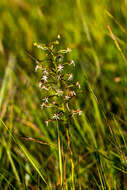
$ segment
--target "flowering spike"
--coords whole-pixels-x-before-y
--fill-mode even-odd
[[[45,121],[46,125],[48,125],[50,121],[51,122],[56,121],[58,120],[62,122],[63,121],[67,122],[72,118],[69,116],[81,115],[82,111],[79,109],[75,109],[75,99],[78,93],[76,89],[80,88],[80,83],[78,82],[73,82],[73,74],[71,73],[66,72],[68,68],[68,64],[74,66],[75,66],[75,64],[74,60],[68,61],[65,60],[64,54],[69,53],[70,53],[71,49],[71,48],[64,49],[62,50],[58,50],[58,48],[54,48],[59,44],[58,42],[60,41],[57,40],[53,42],[52,42],[47,46],[44,45],[42,46],[34,42],[34,46],[43,50],[46,50],[47,62],[43,62],[43,65],[37,64],[36,68],[35,66],[35,71],[40,70],[42,75],[41,80],[39,84],[39,87],[42,91],[42,100],[41,109],[45,109],[44,108],[48,110],[50,107],[50,112],[52,109],[52,118],[49,119]],[[60,36],[58,35],[57,39],[60,39]]]

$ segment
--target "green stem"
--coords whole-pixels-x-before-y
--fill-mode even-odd
[[[60,181],[61,189],[63,189],[63,173],[62,162],[62,158],[61,154],[62,156],[61,151],[60,139],[60,135],[58,122],[57,120],[57,124],[58,138],[58,143],[59,157],[59,161],[60,175]]]
[[[66,128],[66,132],[68,145],[68,150],[70,153],[71,166],[72,170],[71,173],[72,171],[71,175],[72,187],[72,188],[70,189],[75,190],[74,179],[74,168],[73,155],[71,147],[71,143],[69,134],[69,130],[70,129]]]

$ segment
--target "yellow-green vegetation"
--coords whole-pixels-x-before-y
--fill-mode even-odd
[[[31,190],[54,190],[58,189],[67,190],[76,190],[99,189],[108,190],[127,189],[127,96],[127,10],[127,0],[68,0],[64,1],[56,0],[0,0],[0,189]],[[81,92],[78,97],[73,99],[73,106],[82,110],[81,117],[73,117],[71,123],[69,119],[69,126],[66,130],[61,122],[58,127],[55,122],[50,122],[48,127],[45,122],[52,114],[52,108],[41,110],[40,106],[43,96],[43,92],[38,88],[40,74],[35,72],[35,68],[38,63],[45,58],[45,53],[41,49],[37,49],[34,45],[41,44],[48,44],[56,39],[59,33],[61,37],[60,51],[62,49],[72,50],[66,57],[66,59],[75,61],[75,67],[72,71],[69,67],[67,73],[73,73],[73,77],[74,81],[79,81],[81,88]]]

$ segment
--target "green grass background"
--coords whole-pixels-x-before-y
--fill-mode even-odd
[[[59,164],[57,142],[57,131],[55,125],[46,126],[44,122],[49,113],[40,111],[40,102],[41,94],[38,88],[38,83],[39,79],[34,70],[35,64],[26,53],[27,49],[36,57],[43,59],[43,53],[33,47],[33,42],[47,43],[54,40],[59,33],[62,37],[61,48],[71,47],[72,51],[69,58],[75,60],[76,64],[74,75],[74,79],[80,81],[83,91],[78,100],[75,104],[80,105],[83,113],[79,119],[75,119],[70,127],[71,143],[73,155],[74,167],[74,184],[71,183],[71,163],[69,154],[67,148],[67,144],[64,132],[61,125],[61,148],[64,159],[63,168],[66,164],[66,172],[64,189],[77,189],[75,190],[99,189],[110,190],[127,189],[127,147],[126,143],[127,131],[127,32],[127,0],[68,0],[64,1],[60,0],[0,0],[0,189],[29,189],[33,190],[48,189],[61,189],[59,185],[60,178],[59,171]]]

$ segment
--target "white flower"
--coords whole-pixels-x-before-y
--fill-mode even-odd
[[[38,69],[42,69],[42,67],[38,65],[36,65],[35,70],[36,72]]]
[[[79,82],[76,82],[76,86],[80,87],[79,88],[80,90],[81,87]]]
[[[62,37],[58,34],[57,38],[60,39]]]
[[[72,116],[77,114],[80,115],[82,114],[82,111],[79,109],[75,110],[73,110],[73,112]]]
[[[48,90],[49,90],[48,87],[47,88],[44,84],[41,88],[41,89]]]
[[[76,95],[75,91],[72,91],[73,96],[77,96]]]
[[[63,70],[63,66],[62,65],[58,65],[58,72],[61,72]]]
[[[65,96],[65,100],[69,101],[68,100],[72,97],[68,96]]]
[[[75,63],[73,59],[71,62],[71,65],[75,66]]]
[[[72,80],[73,76],[72,74],[69,74],[68,80]]]
[[[47,120],[45,121],[46,125],[47,127],[49,122],[48,120]]]
[[[75,91],[70,92],[72,93],[72,96],[76,96],[76,95]]]
[[[38,86],[39,86],[40,89],[42,85],[41,81]]]
[[[49,122],[52,122],[52,119],[48,119],[50,120],[46,120],[45,122],[48,127]]]
[[[69,91],[68,95],[72,97],[75,96],[76,96],[76,95],[75,91]]]
[[[60,119],[58,115],[59,114],[54,114],[53,117],[53,119],[58,120]]]
[[[48,73],[46,69],[43,71],[44,76],[45,75],[48,75]]]
[[[73,50],[71,48],[67,48],[67,52],[71,52]]]
[[[46,103],[48,103],[48,97],[46,97],[42,100]]]
[[[47,107],[45,103],[43,102],[41,105],[41,109],[44,109],[42,108]]]
[[[44,76],[42,76],[41,80],[45,81],[46,83],[48,78],[45,74]]]
[[[81,109],[78,113],[80,116],[82,113]]]

